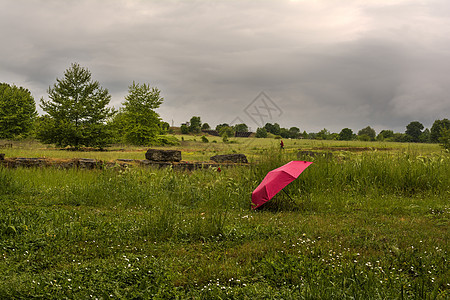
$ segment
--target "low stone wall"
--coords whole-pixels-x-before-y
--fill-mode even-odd
[[[196,162],[188,162],[184,161],[178,162],[167,162],[144,160],[122,159],[118,159],[114,161],[105,162],[100,160],[90,159],[71,159],[61,160],[42,158],[5,158],[4,160],[0,160],[0,165],[9,168],[19,168],[17,167],[34,168],[51,167],[63,169],[75,168],[92,170],[92,169],[115,168],[142,167],[159,168],[170,167],[175,170],[186,171],[191,171],[195,170],[222,167],[231,167],[236,166],[236,164],[230,163],[226,163]]]

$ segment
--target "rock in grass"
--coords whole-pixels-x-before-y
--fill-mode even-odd
[[[227,162],[236,163],[248,163],[248,161],[245,155],[243,154],[227,154],[225,155],[217,155],[210,158],[210,160],[211,160],[218,163],[223,163]]]
[[[168,162],[177,162],[181,161],[181,151],[177,150],[166,150],[152,149],[148,149],[148,150],[145,155],[146,159],[151,161]]]

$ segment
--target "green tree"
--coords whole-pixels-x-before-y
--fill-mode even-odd
[[[393,139],[394,135],[394,132],[391,130],[383,130],[378,134],[376,139],[380,141],[389,140]]]
[[[376,134],[375,130],[373,129],[369,126],[366,127],[358,131],[358,138],[361,140],[375,140]]]
[[[408,136],[411,142],[419,142],[420,140],[420,136],[422,133],[423,128],[424,130],[424,125],[417,121],[412,121],[414,122],[410,122],[406,127],[406,131],[405,132]]]
[[[297,127],[293,127],[289,128],[289,137],[295,139],[301,138],[300,137],[300,129]]]
[[[223,127],[231,127],[226,123],[222,123],[224,124],[220,124],[216,126],[215,130],[218,132],[220,132]]]
[[[269,123],[266,123],[264,127],[267,131],[269,133],[276,135],[280,135],[280,133],[281,129],[279,124],[277,123],[273,124]]]
[[[325,140],[330,139],[330,135],[331,135],[330,131],[325,128],[323,129],[319,132],[317,134],[315,137],[317,139],[321,140]]]
[[[201,131],[201,118],[198,116],[193,116],[190,120],[189,131],[192,133],[200,133]]]
[[[442,129],[450,129],[450,120],[448,119],[445,119],[441,120],[435,120],[435,121],[432,126],[430,132],[430,139],[432,143],[438,143],[440,138],[442,134]]]
[[[226,138],[234,136],[235,132],[233,128],[234,127],[228,126],[222,126],[219,131],[219,135],[222,137],[226,137]]]
[[[202,130],[210,130],[211,128],[209,124],[207,123],[203,123],[201,129]]]
[[[248,126],[246,124],[242,123],[243,124],[237,124],[233,126],[235,132],[248,132]]]
[[[267,131],[264,127],[262,128],[257,128],[255,136],[257,138],[267,138]]]
[[[448,150],[450,150],[450,128],[443,128],[441,131],[441,135],[439,139],[441,146]]]
[[[353,132],[352,130],[348,128],[343,128],[339,134],[338,139],[341,140],[352,140],[353,138]]]
[[[182,134],[189,134],[189,128],[186,124],[182,124],[180,128]]]
[[[66,70],[62,79],[58,79],[53,87],[49,87],[48,92],[49,100],[41,99],[41,108],[48,114],[39,120],[40,127],[38,128],[37,135],[38,139],[45,143],[54,143],[60,146],[72,146],[76,148],[81,146],[104,147],[112,140],[112,134],[105,122],[115,113],[113,109],[108,107],[111,97],[107,89],[104,89],[100,86],[98,81],[93,81],[90,71],[86,68],[81,67],[79,64],[73,63],[70,68]]]
[[[162,122],[159,115],[155,110],[163,103],[163,99],[160,94],[160,90],[147,84],[137,84],[134,82],[129,87],[128,92],[119,115],[122,120],[120,131],[126,142],[136,145],[148,145],[157,143],[157,136],[165,132],[164,128],[167,128],[169,124]]]
[[[425,130],[423,130],[419,137],[419,142],[424,143],[429,143],[430,141],[430,131],[427,127]]]
[[[37,115],[35,101],[31,94],[27,89],[13,85],[11,86],[5,83],[0,83],[0,139],[15,138],[21,136],[27,136],[33,128],[33,124],[34,120]]]

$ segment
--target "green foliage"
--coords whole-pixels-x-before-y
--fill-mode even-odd
[[[210,130],[211,128],[209,124],[207,123],[203,123],[201,127],[201,130]]]
[[[208,139],[204,134],[201,139],[203,143],[207,143],[210,141]]]
[[[107,107],[111,97],[106,89],[101,88],[98,81],[92,81],[90,71],[74,63],[70,68],[65,71],[64,78],[57,80],[53,87],[48,89],[49,100],[41,99],[41,108],[48,114],[40,119],[38,123],[40,125],[37,129],[37,136],[43,143],[54,143],[60,146],[72,146],[76,148],[81,146],[104,147],[108,145],[112,139],[112,134],[107,125],[105,124],[107,119],[116,113],[111,108]]]
[[[358,131],[358,136],[360,140],[367,141],[371,141],[375,140],[376,134],[375,130],[373,129],[369,126],[366,127]]]
[[[394,132],[391,130],[382,130],[377,136],[377,140],[379,141],[383,141],[388,140],[386,141],[392,140],[394,136]]]
[[[249,130],[247,125],[243,123],[241,124],[237,124],[233,126],[234,131],[237,132],[248,132]]]
[[[417,121],[412,121],[414,122],[410,122],[406,127],[406,131],[405,132],[408,136],[411,142],[418,142],[420,141],[420,137],[424,128],[423,124]]]
[[[123,107],[116,116],[113,122],[118,133],[127,142],[133,145],[149,145],[158,143],[158,139],[156,138],[159,134],[167,132],[169,123],[162,122],[159,116],[155,111],[162,103],[164,99],[160,96],[160,92],[157,88],[153,88],[146,84],[137,84],[134,82],[129,87],[128,95],[125,97],[125,101],[122,103]]]
[[[267,130],[263,127],[261,128],[257,128],[255,136],[257,138],[267,138],[268,132],[267,134]]]
[[[222,126],[219,131],[219,134],[222,138],[227,137],[225,138],[232,137],[233,137],[235,133],[233,127],[229,126]]]
[[[194,116],[190,119],[189,132],[194,133],[200,133],[201,131],[201,118],[197,116]]]
[[[325,128],[320,131],[319,131],[315,137],[315,139],[323,140],[327,140],[331,139],[331,135],[330,131]]]
[[[348,128],[343,128],[339,134],[338,139],[341,140],[352,140],[353,138],[353,132],[352,130]]]
[[[280,125],[277,123],[272,124],[270,123],[266,123],[264,127],[267,131],[269,133],[276,135],[280,135],[281,131]]]
[[[446,119],[439,120],[435,120],[435,121],[432,126],[430,132],[430,136],[431,142],[436,143],[438,143],[442,133],[442,129],[450,129],[450,120],[445,118]]]
[[[184,134],[189,134],[189,128],[186,124],[182,124],[180,128],[181,129],[181,133]]]
[[[440,130],[442,131],[441,132],[439,140],[441,144],[441,146],[448,150],[450,149],[450,128],[444,128]]]
[[[12,86],[5,83],[0,83],[0,139],[8,139],[26,136],[30,133],[33,128],[33,124],[34,120],[37,115],[35,101],[31,94],[27,89],[13,85]]]

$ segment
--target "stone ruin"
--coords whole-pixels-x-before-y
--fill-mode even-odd
[[[117,167],[124,168],[136,166],[155,167],[171,167],[175,170],[186,170],[190,171],[194,170],[222,166],[220,167],[234,166],[237,164],[248,164],[245,154],[236,154],[218,155],[211,157],[212,162],[191,162],[181,161],[181,151],[175,150],[169,150],[149,149],[145,155],[146,159],[142,160],[126,159],[119,159],[108,162],[100,160],[84,158],[66,159],[32,158],[5,158],[5,154],[0,154],[0,165],[11,168],[24,167],[54,167],[64,169],[73,168],[90,169],[113,168]]]
[[[145,155],[146,159],[151,161],[164,162],[177,162],[181,161],[181,151],[177,150],[166,150],[152,149],[148,149],[148,150]]]
[[[216,155],[210,158],[213,161],[217,163],[248,163],[248,161],[245,155],[243,154],[227,154],[225,155]]]

